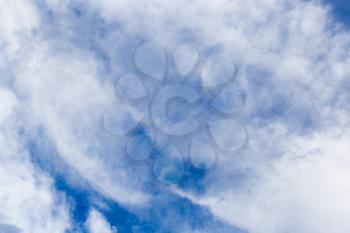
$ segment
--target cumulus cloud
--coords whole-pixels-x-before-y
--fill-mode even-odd
[[[210,206],[217,215],[232,223],[244,228],[252,232],[331,232],[340,232],[349,231],[350,225],[345,221],[348,215],[349,203],[346,197],[349,195],[349,173],[347,168],[349,162],[348,133],[331,132],[327,131],[308,137],[301,137],[295,138],[295,147],[293,152],[290,151],[272,162],[269,166],[259,172],[257,177],[253,178],[242,188],[228,188],[218,194],[218,187],[214,187],[206,198],[200,198],[189,196],[193,201]]]

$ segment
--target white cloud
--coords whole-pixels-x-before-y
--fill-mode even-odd
[[[117,233],[117,231],[116,229],[111,227],[109,224],[99,212],[95,210],[91,210],[87,221],[88,228],[90,232],[91,233]]]
[[[169,49],[184,41],[181,31],[186,30],[198,47],[216,46],[231,54],[242,67],[262,67],[270,72],[269,77],[252,76],[247,72],[247,81],[250,87],[259,82],[263,83],[252,93],[252,100],[244,118],[250,135],[250,147],[235,157],[224,157],[213,175],[216,179],[208,179],[208,193],[202,198],[192,197],[193,201],[209,205],[214,213],[226,221],[249,230],[253,233],[309,232],[348,232],[350,228],[346,221],[350,209],[349,196],[348,148],[349,135],[345,133],[335,139],[333,135],[341,128],[348,127],[349,115],[346,107],[349,97],[342,85],[350,76],[350,34],[333,22],[327,8],[315,1],[242,0],[202,1],[112,1],[103,0],[86,3],[94,10],[98,11],[107,22],[117,22],[124,26],[126,32],[135,35],[141,34],[161,42]],[[0,220],[6,224],[12,224],[29,232],[63,232],[68,223],[65,214],[57,216],[51,213],[53,208],[65,208],[63,204],[55,203],[55,194],[51,189],[51,180],[32,166],[20,138],[12,134],[18,127],[16,122],[20,116],[28,132],[42,126],[63,159],[83,176],[96,190],[123,203],[142,203],[147,199],[124,169],[122,160],[117,151],[112,154],[103,148],[100,123],[103,111],[116,100],[111,84],[99,77],[100,60],[90,53],[81,52],[71,41],[62,41],[62,46],[67,50],[58,52],[49,39],[35,35],[34,31],[41,29],[40,13],[33,2],[16,0],[0,5],[0,67],[15,77],[13,90],[19,97],[4,88],[0,89],[0,151],[2,156],[0,166],[0,183],[4,190],[0,194],[0,205],[5,211]],[[250,115],[274,102],[280,95],[288,99],[288,112],[282,118],[262,124],[259,115]],[[118,60],[123,60],[126,54],[114,54],[114,48],[122,47],[123,41],[114,40],[112,45],[104,43],[105,48],[114,60],[112,71],[118,70]],[[99,212],[91,211],[89,225],[91,229],[110,229]],[[306,115],[319,125],[312,129],[312,136],[301,137],[299,128],[303,127],[301,118]],[[231,179],[238,171],[243,170],[249,178],[238,189]],[[48,6],[63,8],[70,4],[57,1],[49,1]],[[281,153],[292,149],[297,157],[291,158],[289,153]],[[22,115],[13,115],[16,108],[20,109]],[[64,31],[66,23],[64,17],[61,23]],[[110,31],[110,38],[120,38]]]
[[[350,39],[349,34],[333,21],[327,8],[316,1],[258,1],[254,0],[244,1],[209,1],[204,4],[200,1],[179,1],[173,2],[155,1],[111,1],[100,0],[89,4],[94,8],[98,10],[107,21],[125,23],[126,31],[136,34],[140,34],[163,43],[170,50],[176,47],[178,43],[184,42],[182,31],[186,31],[189,37],[199,48],[216,45],[229,54],[243,67],[248,66],[261,66],[271,71],[272,76],[271,83],[278,88],[269,91],[271,96],[278,91],[289,98],[291,108],[304,110],[311,109],[316,113],[321,112],[325,105],[330,104],[335,91],[335,84],[349,75],[349,43]],[[254,101],[259,105],[265,104],[258,101],[258,97],[253,95]],[[311,102],[310,98],[317,98],[318,102]],[[250,82],[259,81],[259,77]]]
[[[37,170],[30,161],[30,156],[23,143],[23,138],[17,134],[18,126],[18,119],[17,115],[18,107],[18,100],[12,92],[6,89],[0,88],[0,106],[2,106],[0,110],[1,121],[0,122],[0,185],[1,189],[0,196],[0,206],[1,210],[0,219],[0,228],[4,231],[13,232],[36,233],[47,232],[62,233],[69,227],[70,223],[66,207],[63,200],[57,196],[57,194],[52,188],[52,180],[43,173]]]
[[[0,45],[3,54],[0,58],[0,66],[3,58],[7,55],[12,58],[25,43],[27,37],[32,34],[34,29],[37,28],[40,23],[40,19],[38,11],[33,1],[21,0],[16,0],[12,1],[8,1],[0,5]]]
[[[124,151],[116,151],[114,156],[105,148],[100,135],[106,134],[102,126],[102,116],[107,107],[112,104],[115,99],[112,87],[100,82],[97,71],[98,65],[96,61],[87,54],[75,54],[75,52],[58,54],[52,54],[49,48],[39,43],[37,49],[33,48],[26,58],[22,60],[22,63],[16,74],[17,78],[16,87],[19,93],[25,97],[23,108],[27,115],[28,124],[27,128],[43,127],[56,147],[60,155],[72,168],[77,170],[93,187],[102,193],[116,200],[128,203],[136,203],[145,201],[145,196],[137,190],[136,186],[132,187],[132,182],[125,173],[124,168],[115,164],[123,158],[117,154]]]
[[[3,53],[0,59],[0,68],[4,71],[5,85],[10,85],[14,92],[20,96],[20,101],[13,98],[13,94],[1,92],[1,97],[5,98],[5,104],[1,105],[0,123],[10,110],[11,101],[17,101],[19,111],[13,117],[20,121],[17,127],[23,127],[29,135],[36,136],[37,128],[42,128],[56,148],[63,160],[74,169],[78,171],[96,190],[113,199],[127,203],[136,203],[143,202],[145,198],[132,183],[123,167],[117,164],[121,164],[121,157],[117,155],[123,152],[122,150],[110,152],[104,150],[100,136],[103,132],[102,117],[104,112],[115,100],[112,86],[100,82],[99,71],[99,61],[90,53],[79,52],[69,41],[61,40],[60,45],[69,51],[59,53],[54,46],[58,45],[53,43],[48,38],[44,38],[45,27],[40,20],[44,17],[33,1],[16,1],[12,3],[0,5],[0,10],[2,19],[0,25],[1,41],[5,47],[0,47]],[[53,7],[58,5],[67,6],[68,2],[49,1],[48,6]]]
[[[22,104],[14,92],[6,87],[11,81],[11,63],[17,58],[26,39],[38,25],[40,21],[36,7],[31,1],[25,1],[17,0],[15,1],[8,1],[0,5],[0,50],[2,54],[0,57],[0,67],[1,71],[0,84],[0,185],[1,189],[0,194],[0,231],[3,232],[15,233],[19,232],[28,233],[53,232],[58,233],[62,233],[69,227],[70,223],[67,210],[63,200],[57,194],[53,189],[52,184],[52,180],[45,174],[37,170],[31,162],[29,153],[25,147],[24,140],[18,133],[21,124],[19,112]]]
[[[350,225],[347,220],[350,213],[350,203],[348,199],[350,192],[350,173],[348,169],[350,161],[349,152],[349,132],[342,134],[327,131],[310,137],[301,137],[296,139],[295,147],[300,151],[295,151],[275,160],[270,166],[263,170],[242,189],[230,188],[220,192],[216,189],[211,190],[209,195],[205,198],[190,197],[193,201],[209,205],[213,212],[227,221],[244,228],[253,233],[299,232],[303,233],[318,232],[322,233],[331,232],[339,233],[350,231]]]
[[[250,147],[231,158],[224,157],[212,178],[207,181],[208,188],[207,195],[203,197],[195,197],[182,193],[196,202],[208,205],[216,215],[230,223],[247,229],[252,233],[309,232],[332,232],[339,233],[349,231],[350,226],[345,219],[350,215],[348,202],[350,173],[347,168],[349,161],[348,132],[334,139],[335,132],[347,127],[350,119],[347,104],[349,97],[341,86],[350,76],[350,34],[332,19],[328,8],[316,1],[210,1],[205,3],[197,1],[183,1],[171,2],[151,1],[140,3],[136,1],[122,2],[102,1],[91,3],[109,21],[128,22],[127,27],[129,31],[140,32],[153,37],[170,47],[182,41],[180,30],[187,30],[199,45],[218,45],[231,54],[241,66],[262,67],[269,72],[268,77],[246,74],[250,86],[260,83],[252,95],[252,99],[245,118],[250,137]],[[259,114],[249,115],[270,104],[264,101],[276,102],[281,97],[286,97],[286,114],[277,119],[262,119]],[[241,184],[236,184],[231,178],[241,171],[245,177]],[[304,133],[305,127],[309,127],[310,131]],[[291,158],[289,154],[294,154],[295,158]]]
[[[0,88],[0,98],[2,102],[0,106],[0,125],[2,125],[6,120],[10,118],[11,114],[13,114],[14,109],[18,103],[18,101],[14,94],[10,91],[1,87]]]

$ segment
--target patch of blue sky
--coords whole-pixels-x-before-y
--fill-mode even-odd
[[[323,1],[331,6],[332,12],[336,20],[343,23],[348,27],[350,26],[350,2],[347,0],[323,0]]]

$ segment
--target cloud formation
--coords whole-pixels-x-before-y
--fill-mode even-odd
[[[349,215],[349,184],[350,174],[347,168],[349,161],[349,119],[350,33],[343,25],[334,20],[329,7],[318,1],[236,0],[204,1],[106,1],[63,0],[33,1],[16,0],[0,6],[0,205],[0,230],[7,232],[66,232],[74,228],[71,203],[66,198],[64,191],[55,190],[55,171],[59,171],[70,185],[84,189],[94,197],[88,204],[85,227],[92,233],[113,232],[113,226],[121,232],[131,229],[136,232],[149,230],[179,232],[173,227],[182,222],[180,205],[193,216],[180,230],[184,232],[210,232],[214,229],[220,229],[224,232],[279,233],[348,232],[350,227],[346,220]],[[114,92],[117,78],[131,70],[139,74],[133,60],[135,48],[145,41],[152,41],[163,46],[165,51],[176,58],[175,48],[180,44],[189,43],[198,48],[199,67],[203,68],[207,57],[215,52],[223,52],[233,58],[238,68],[237,83],[249,94],[245,108],[239,119],[246,127],[249,137],[247,146],[234,153],[219,154],[214,169],[202,172],[184,164],[186,175],[178,185],[169,187],[152,183],[154,178],[146,162],[135,163],[127,156],[124,146],[128,139],[110,134],[103,126],[103,115],[108,107],[123,100]],[[133,228],[110,217],[110,201],[119,205],[132,216],[128,224],[140,224]],[[186,70],[193,62],[188,55],[177,69]],[[43,144],[51,146],[58,156],[54,156],[43,149]],[[45,169],[37,164],[38,159],[52,164]],[[162,208],[171,209],[161,222]],[[39,145],[39,150],[34,153],[29,142]],[[219,132],[222,137],[229,137],[224,130]]]

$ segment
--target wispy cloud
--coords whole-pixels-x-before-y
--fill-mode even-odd
[[[350,228],[346,221],[349,211],[348,203],[350,174],[348,170],[349,108],[348,80],[350,76],[350,33],[342,24],[336,21],[327,6],[317,1],[257,0],[187,1],[77,1],[56,0],[40,1],[25,1],[17,0],[0,5],[0,208],[0,232],[69,232],[76,229],[102,233],[119,232],[165,232],[212,232],[218,229],[222,232],[280,233],[347,232]],[[186,113],[186,109],[173,112],[159,108],[149,109],[171,95],[191,96],[182,88],[165,90],[160,101],[156,102],[153,93],[161,93],[163,75],[171,78],[170,84],[179,80],[177,74],[190,73],[191,90],[201,97],[217,94],[218,90],[207,87],[223,80],[211,78],[217,75],[233,74],[238,88],[243,89],[244,103],[239,103],[228,90],[216,104],[219,108],[241,104],[243,110],[236,114],[214,110],[203,111],[196,115],[201,123],[211,118],[212,112],[226,119],[214,132],[220,141],[214,141],[215,149],[209,148],[210,137],[203,136],[206,128],[198,130],[197,139],[206,141],[192,150],[198,154],[211,150],[203,165],[201,158],[192,158],[184,152],[188,149],[192,136],[176,138],[155,121],[151,114],[163,117],[173,113],[176,118]],[[127,104],[143,114],[143,124],[136,128],[134,133],[116,136],[107,129],[103,117],[110,106],[121,106],[115,103]],[[142,80],[137,87],[125,85],[121,88],[145,88],[145,95],[153,95],[149,102],[126,101],[116,84],[127,72]],[[83,189],[81,196],[86,195],[86,207],[79,223],[74,221],[74,195],[63,188],[57,188],[57,175],[75,190]],[[159,159],[161,153],[172,154],[164,148],[169,142],[176,144],[179,154],[184,154],[183,160],[176,158],[171,161],[181,164],[175,167]],[[124,145],[135,146],[139,141],[130,144],[130,139],[139,134],[151,141],[141,148],[150,152],[136,158],[128,155],[129,151],[141,153]],[[238,137],[235,125],[242,125],[248,139],[234,150],[230,150]],[[160,46],[159,54],[141,53],[140,47],[146,40]],[[227,54],[236,66],[232,72],[226,60],[209,59],[215,53]],[[181,44],[192,45],[188,50],[176,50]],[[167,175],[169,171],[174,173],[181,171],[180,177]]]

